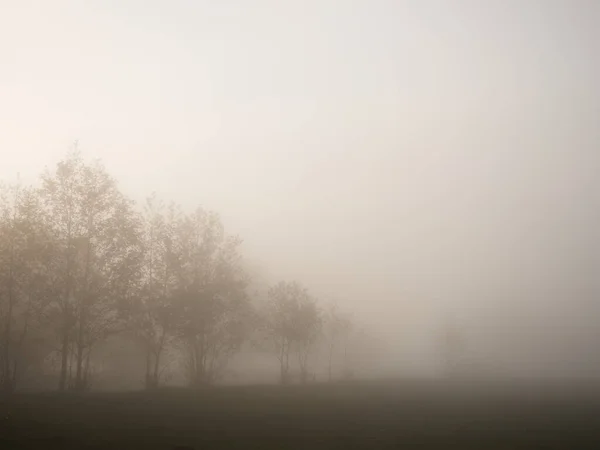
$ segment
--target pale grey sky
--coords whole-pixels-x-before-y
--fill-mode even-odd
[[[391,334],[408,329],[411,336],[432,333],[432,311],[439,313],[443,302],[481,317],[508,318],[520,304],[520,316],[535,317],[541,308],[580,328],[592,315],[577,302],[596,302],[588,307],[598,314],[599,235],[600,111],[600,39],[598,2],[582,0],[472,1],[313,0],[303,1],[0,0],[0,178],[14,179],[18,171],[27,180],[62,157],[76,138],[87,158],[100,157],[128,194],[139,200],[154,190],[189,207],[200,203],[221,213],[230,229],[243,235],[247,253],[274,278],[298,278],[323,296],[335,296]],[[489,332],[491,324],[482,320],[479,325]]]

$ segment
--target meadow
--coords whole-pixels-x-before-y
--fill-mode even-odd
[[[271,449],[451,449],[503,449],[600,448],[595,444],[600,436],[600,388],[589,382],[565,383],[533,381],[521,382],[460,382],[446,383],[410,380],[375,381],[297,386],[230,386],[196,390],[166,388],[150,392],[93,393],[83,394],[34,393],[14,395],[1,401],[0,448],[5,449]]]

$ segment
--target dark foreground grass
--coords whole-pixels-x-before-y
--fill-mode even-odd
[[[177,447],[199,449],[408,449],[503,449],[600,448],[600,389],[588,384],[529,383],[445,383],[402,381],[283,387],[273,386],[224,387],[203,391],[170,389],[153,392],[100,393],[81,396],[50,394],[21,394],[0,401],[0,449],[173,449]]]

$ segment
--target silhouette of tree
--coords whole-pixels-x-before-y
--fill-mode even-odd
[[[41,194],[46,206],[54,236],[58,246],[59,274],[62,294],[52,303],[61,321],[59,329],[61,362],[59,389],[64,391],[69,385],[78,390],[85,389],[89,381],[90,354],[94,344],[119,327],[121,319],[118,309],[120,302],[125,302],[135,286],[141,260],[140,224],[129,200],[124,197],[118,189],[115,180],[111,178],[100,163],[86,164],[77,150],[68,155],[66,159],[58,163],[54,172],[48,171],[43,175]],[[71,381],[69,368],[74,362],[76,377]]]
[[[280,382],[290,382],[290,354],[297,356],[301,382],[308,382],[311,356],[322,338],[324,324],[329,345],[329,379],[335,347],[342,341],[346,354],[350,322],[346,316],[333,309],[324,317],[315,298],[299,282],[280,282],[266,289],[267,307],[260,315],[249,294],[251,279],[241,252],[241,238],[227,234],[218,214],[199,208],[190,213],[183,212],[175,203],[165,204],[153,193],[139,209],[119,189],[117,183],[99,162],[86,162],[76,147],[53,167],[41,174],[39,187],[2,186],[0,190],[0,383],[5,390],[13,390],[28,366],[42,368],[44,363],[57,363],[58,390],[89,390],[95,372],[93,350],[113,336],[109,341],[131,339],[130,343],[145,360],[145,386],[151,388],[159,385],[166,362],[185,361],[191,386],[211,384],[223,376],[228,363],[245,342],[259,335],[275,352],[280,364]]]
[[[32,331],[41,326],[48,301],[52,296],[53,292],[49,277],[52,265],[53,244],[47,232],[39,200],[34,189],[15,185],[0,188],[0,323],[2,350],[0,357],[0,379],[4,389],[10,391],[15,389],[19,372],[23,370],[23,357],[31,341]]]
[[[269,288],[268,295],[269,299],[265,319],[265,330],[272,344],[280,364],[280,383],[287,384],[290,380],[290,364],[289,357],[295,344],[298,351],[302,380],[306,382],[308,356],[311,346],[314,342],[320,326],[320,316],[315,300],[310,296],[307,289],[296,281],[288,282],[282,281]]]
[[[146,201],[143,213],[143,239],[144,257],[140,287],[132,313],[131,319],[133,332],[142,343],[146,354],[146,366],[145,383],[147,388],[156,387],[160,381],[161,357],[166,348],[174,339],[176,326],[173,302],[173,295],[177,288],[176,274],[179,269],[180,258],[175,247],[175,235],[179,217],[179,210],[173,203],[167,207],[153,194]]]
[[[348,349],[350,336],[353,330],[353,324],[351,316],[340,310],[337,304],[330,305],[324,318],[325,337],[327,341],[328,375],[329,382],[332,380],[332,368],[337,344],[340,343],[343,354],[343,362],[344,372],[348,372]]]
[[[243,341],[248,336],[252,307],[246,291],[248,278],[243,269],[240,251],[241,240],[235,236],[228,236],[218,215],[199,208],[194,212],[184,217],[179,225],[177,243],[181,260],[180,270],[177,274],[178,280],[178,290],[175,296],[175,305],[178,317],[177,321],[178,333],[188,352],[188,367],[191,384],[196,386],[214,382],[223,372],[229,359],[240,347]]]

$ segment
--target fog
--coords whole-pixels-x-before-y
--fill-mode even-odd
[[[600,127],[600,34],[597,30],[600,7],[593,1],[385,1],[356,2],[328,0],[296,2],[256,1],[24,1],[0,0],[0,178],[30,180],[62,158],[75,139],[86,158],[100,158],[125,193],[141,203],[152,190],[189,208],[199,204],[219,212],[228,230],[242,236],[244,256],[259,278],[268,284],[283,279],[299,279],[323,301],[335,301],[352,313],[384,345],[375,364],[380,374],[437,374],[441,361],[439,343],[441,330],[450,322],[462,330],[469,367],[506,375],[600,376]]]

